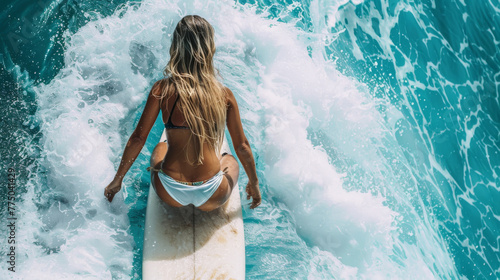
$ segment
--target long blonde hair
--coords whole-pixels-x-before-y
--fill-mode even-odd
[[[196,15],[189,15],[182,18],[177,25],[174,31],[170,51],[170,59],[164,70],[164,76],[170,76],[170,84],[164,91],[162,97],[166,95],[169,87],[173,85],[179,97],[177,104],[183,115],[191,132],[186,151],[186,157],[189,165],[202,164],[204,157],[203,148],[205,142],[218,153],[223,140],[226,121],[226,101],[224,88],[216,77],[216,70],[213,65],[213,57],[216,51],[214,39],[214,28],[203,18]],[[188,157],[188,151],[194,151],[195,159],[194,161]]]

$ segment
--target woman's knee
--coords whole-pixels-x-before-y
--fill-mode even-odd
[[[220,162],[222,167],[230,169],[237,169],[238,171],[239,167],[238,164],[234,156],[233,156],[229,154],[225,154],[221,159]]]
[[[157,144],[153,150],[150,161],[150,165],[153,166],[154,166],[159,162],[161,162],[164,158],[166,154],[168,147],[167,143],[163,142],[161,142]]]
[[[233,155],[227,154],[228,155],[224,155],[221,159],[221,168],[229,184],[231,190],[233,188],[236,183],[238,179],[239,171],[239,165]]]

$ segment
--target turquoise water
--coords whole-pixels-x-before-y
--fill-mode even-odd
[[[247,279],[500,279],[500,101],[500,3],[496,1],[383,1],[379,0],[323,1],[94,1],[86,3],[46,0],[35,3],[24,1],[0,4],[2,117],[1,134],[2,175],[13,167],[18,175],[17,188],[16,273],[8,272],[5,260],[0,267],[13,279],[140,279],[144,217],[150,178],[144,170],[163,127],[158,119],[143,150],[126,177],[121,195],[110,205],[103,200],[103,189],[113,176],[125,144],[141,114],[147,92],[168,60],[169,36],[178,20],[185,14],[198,14],[210,20],[216,31],[216,63],[225,82],[237,96],[246,133],[254,150],[263,197],[263,205],[252,211],[244,204]],[[2,188],[0,218],[7,220],[7,189]],[[0,253],[5,256],[9,249],[4,241]],[[239,183],[243,187],[247,178],[242,172]],[[8,236],[7,227],[2,227],[2,236]]]

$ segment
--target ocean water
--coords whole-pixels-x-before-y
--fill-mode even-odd
[[[500,2],[493,0],[426,1],[342,0],[177,1],[173,0],[110,1],[23,0],[0,3],[1,150],[3,185],[0,195],[2,279],[141,279],[143,230],[150,175],[145,172],[151,153],[162,132],[162,120],[158,119],[142,152],[126,176],[123,189],[110,205],[104,200],[103,189],[115,174],[123,149],[140,116],[150,88],[168,60],[171,33],[182,16],[196,13],[206,18],[216,28],[216,63],[225,84],[236,94],[244,127],[255,156],[264,203],[253,211],[245,204],[246,279],[500,279]],[[15,216],[15,272],[8,271],[12,231],[7,225]],[[247,179],[243,171],[239,181],[241,194]],[[9,204],[10,196],[15,198],[15,205]]]

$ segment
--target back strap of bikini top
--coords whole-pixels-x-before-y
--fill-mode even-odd
[[[167,121],[165,124],[165,128],[167,129],[171,128],[178,129],[189,129],[189,127],[185,126],[177,126],[173,124],[171,118],[176,105],[179,98],[179,96],[178,94],[176,99],[170,111],[170,113]]]
[[[177,102],[179,98],[179,96],[178,94],[175,100],[169,115],[169,117],[167,121],[167,123],[172,123],[171,121],[171,117],[175,108]]]

